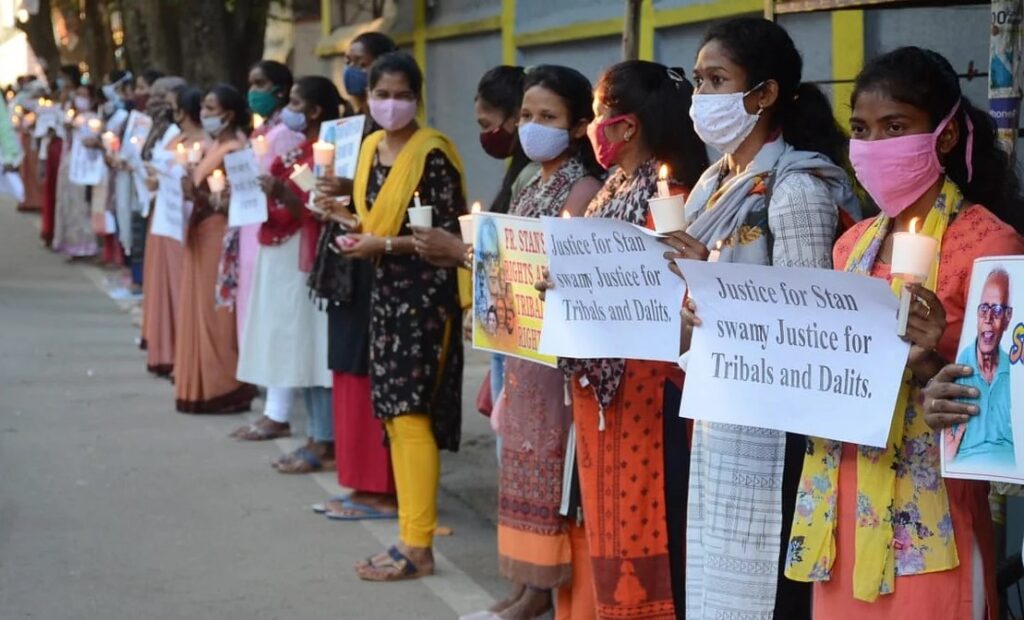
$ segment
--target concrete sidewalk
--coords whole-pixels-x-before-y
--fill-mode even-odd
[[[245,416],[189,416],[175,413],[170,383],[149,376],[128,314],[96,287],[98,270],[69,264],[39,246],[35,218],[2,209],[0,221],[0,619],[310,619],[449,618],[481,608],[505,590],[497,573],[494,530],[496,476],[493,439],[487,421],[472,411],[475,393],[485,370],[486,357],[471,353],[466,375],[466,409],[463,451],[444,455],[440,522],[454,530],[452,537],[438,539],[439,574],[417,582],[371,585],[358,580],[351,569],[353,561],[377,552],[397,535],[394,522],[334,523],[312,514],[309,505],[339,491],[332,475],[288,477],[276,473],[268,464],[288,443],[244,444],[226,437]]]

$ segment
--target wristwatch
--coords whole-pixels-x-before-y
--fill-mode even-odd
[[[387,237],[384,242],[385,252],[387,254],[393,254],[393,246],[392,241],[393,241],[391,237]]]

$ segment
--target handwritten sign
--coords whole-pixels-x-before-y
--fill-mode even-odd
[[[319,140],[332,143],[335,147],[334,173],[336,177],[352,179],[354,176],[365,125],[365,115],[358,115],[321,123]]]
[[[693,330],[680,416],[785,431],[879,447],[885,445],[910,346],[896,335],[898,301],[884,280],[840,271],[692,261],[678,261],[703,324]]]
[[[475,215],[474,269],[473,340],[474,348],[503,354],[552,366],[557,366],[557,358],[539,353],[538,349],[545,307],[533,285],[541,277],[541,268],[547,265],[546,247],[542,225],[539,219],[487,213]]]
[[[153,122],[149,116],[141,112],[133,110],[129,114],[121,144],[120,156],[130,164],[133,169],[141,165],[141,152],[152,126]]]
[[[543,354],[574,358],[622,358],[667,361],[676,361],[679,355],[680,311],[685,284],[671,272],[663,256],[667,248],[646,230],[623,221],[597,218],[542,218],[554,289],[548,292],[539,351]]]
[[[231,191],[228,214],[228,226],[235,227],[265,222],[268,216],[267,199],[258,182],[259,172],[259,165],[255,154],[250,147],[224,155],[224,165]]]
[[[958,424],[943,430],[941,446],[943,475],[952,478],[976,479],[1024,484],[1024,398],[1019,398],[1024,392],[1024,256],[983,258],[975,260],[956,363],[972,367],[973,375],[957,381],[979,390],[980,398],[972,402],[980,409],[966,424]]]
[[[69,178],[71,183],[83,186],[97,186],[105,180],[107,168],[104,158],[103,150],[99,148],[90,148],[84,145],[83,141],[86,136],[92,137],[91,133],[81,128],[74,138],[70,153]]]
[[[183,167],[177,164],[172,156],[168,158],[161,157],[159,160],[154,156],[154,165],[157,171],[159,185],[154,204],[153,217],[151,228],[151,234],[172,238],[180,242],[184,241],[184,229],[186,222],[184,214],[184,196],[182,186],[182,178],[186,175]]]
[[[51,104],[47,106],[39,106],[36,111],[36,122],[33,133],[33,137],[38,138],[44,138],[50,130],[60,133],[64,118],[64,111],[59,107]]]

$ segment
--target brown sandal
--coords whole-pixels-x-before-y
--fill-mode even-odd
[[[334,467],[334,459],[332,454],[329,458],[316,455],[308,446],[304,446],[274,462],[273,465],[279,473],[286,474],[304,474],[316,472],[329,468]]]
[[[388,558],[384,561],[379,563],[375,562],[376,558],[370,558],[363,564],[357,566],[356,571],[359,578],[365,581],[382,582],[390,582],[416,579],[433,574],[433,567],[426,569],[420,569],[406,556],[399,551],[396,546],[392,546],[387,551]]]
[[[254,423],[240,427],[230,434],[231,437],[242,441],[266,441],[281,438],[291,437],[291,432],[290,425],[286,425],[282,427],[269,420],[269,418],[264,417]],[[271,423],[273,426],[267,424],[265,420]]]

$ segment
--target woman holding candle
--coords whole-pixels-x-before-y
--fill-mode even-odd
[[[561,517],[564,460],[573,411],[566,403],[563,371],[512,357],[505,361],[504,410],[499,430],[503,440],[500,467],[498,545],[501,571],[516,587],[511,595],[490,609],[502,619],[528,620],[539,616],[552,606],[552,591],[557,592],[556,618],[568,620],[594,618],[594,593],[585,534],[574,518]],[[564,213],[581,217],[600,188],[604,171],[596,162],[586,129],[594,116],[591,84],[582,74],[568,67],[541,65],[527,73],[518,129],[518,140],[528,157],[541,166],[512,201],[510,213],[524,217],[558,216]]]
[[[273,463],[279,472],[287,474],[307,473],[320,470],[334,460],[334,437],[330,387],[332,382],[327,353],[327,315],[308,295],[306,287],[307,274],[300,268],[300,239],[303,234],[316,240],[319,226],[305,206],[310,190],[288,180],[296,167],[313,165],[313,145],[318,138],[321,123],[338,118],[342,98],[329,79],[317,75],[299,78],[291,89],[289,105],[281,111],[281,123],[291,131],[303,134],[305,139],[301,145],[274,160],[269,173],[259,179],[269,201],[268,219],[260,226],[258,250],[237,375],[240,380],[274,389],[301,390],[309,418],[307,425],[308,443]]]
[[[144,259],[143,294],[143,317],[142,336],[146,344],[147,370],[155,375],[170,378],[174,372],[175,341],[180,321],[181,278],[184,252],[182,243],[172,238],[148,234]],[[200,124],[200,109],[203,96],[200,90],[191,86],[181,85],[172,89],[169,96],[171,120],[181,131],[164,146],[165,153],[176,153],[180,147],[208,140]],[[147,181],[148,189],[155,193],[159,188],[154,166],[161,165],[161,158],[153,157],[153,161],[146,167],[150,174]],[[168,154],[162,161],[169,159]]]
[[[955,376],[938,371],[954,358],[963,322],[972,264],[976,257],[1024,253],[1017,196],[1017,180],[997,142],[993,120],[962,95],[959,78],[946,59],[934,52],[911,47],[898,49],[869,63],[857,78],[852,98],[850,158],[858,178],[883,213],[850,229],[834,247],[836,268],[887,279],[896,295],[907,285],[894,263],[894,232],[908,230],[915,219],[921,224],[917,234],[933,238],[937,247],[924,283],[909,286],[913,298],[907,330],[911,349],[886,448],[878,449],[810,438],[798,495],[786,571],[790,578],[814,582],[814,618],[893,619],[911,617],[973,620],[998,618],[999,605],[995,588],[993,536],[986,482],[944,479],[940,475],[938,436],[927,424],[949,424],[934,417],[934,388],[929,388],[931,408],[921,396],[922,386],[938,374],[941,383]]]
[[[226,203],[208,191],[207,177],[222,166],[224,155],[245,147],[250,124],[250,113],[241,94],[233,86],[222,84],[213,87],[204,96],[200,116],[201,125],[212,141],[200,162],[190,168],[182,180],[186,202],[193,203],[185,243],[181,300],[181,318],[176,335],[175,354],[175,396],[178,411],[190,413],[229,413],[247,411],[256,392],[255,387],[235,380],[238,354],[234,311],[215,305],[215,288],[222,243],[226,228]]]
[[[775,23],[755,17],[729,20],[708,30],[698,54],[694,74],[697,88],[690,111],[697,132],[707,144],[725,155],[704,173],[686,202],[687,231],[673,233],[669,241],[675,251],[666,257],[708,260],[713,246],[718,261],[829,268],[841,208],[854,216],[860,212],[848,177],[839,164],[845,161],[845,139],[834,119],[828,101],[817,87],[801,82],[802,60],[787,32]],[[752,618],[800,619],[810,617],[810,589],[781,575],[798,477],[806,443],[804,436],[770,430],[697,421],[693,427],[687,504],[686,569],[686,616],[709,619],[741,608]],[[684,315],[683,351],[687,351],[694,322],[690,300]],[[738,521],[730,517],[739,511],[751,515]]]
[[[61,162],[57,184],[56,212],[53,247],[55,251],[65,255],[71,260],[81,259],[95,256],[98,248],[96,235],[93,229],[91,208],[95,187],[74,185],[69,178],[71,162],[71,148],[76,140],[91,148],[101,148],[99,136],[93,134],[88,125],[88,121],[99,118],[95,111],[98,102],[96,88],[81,84],[76,90],[74,101],[76,115],[65,140],[65,156],[61,158]]]
[[[46,144],[46,160],[44,176],[40,235],[47,247],[52,247],[53,243],[56,213],[57,189],[65,143],[65,131],[52,131]],[[75,117],[72,108],[72,99],[81,81],[81,73],[76,65],[62,65],[58,72],[56,97],[58,106],[67,111],[64,120],[71,120]]]
[[[458,450],[461,427],[461,391],[462,369],[461,314],[455,269],[433,267],[416,256],[406,212],[417,191],[423,203],[434,206],[434,224],[451,232],[457,231],[457,217],[466,212],[461,161],[452,141],[435,130],[420,127],[415,119],[422,93],[422,73],[409,55],[395,52],[377,59],[369,74],[369,105],[372,116],[384,129],[365,138],[361,149],[353,195],[359,231],[338,240],[342,251],[348,257],[375,261],[370,300],[369,367],[374,415],[384,423],[390,446],[398,497],[399,542],[381,554],[359,563],[355,569],[362,580],[393,581],[432,574],[434,566],[432,548],[440,470],[439,449]],[[370,435],[360,439],[367,443],[377,439]]]
[[[597,599],[596,618],[676,618],[678,593],[673,592],[673,583],[681,580],[681,519],[683,500],[669,492],[669,477],[676,469],[669,461],[676,451],[664,449],[670,438],[686,438],[680,417],[665,410],[665,393],[678,379],[678,369],[667,363],[617,359],[563,360],[559,361],[570,387],[577,442],[577,459],[584,520]],[[675,180],[685,188],[693,187],[707,163],[706,153],[690,122],[676,111],[689,108],[692,87],[681,71],[650,62],[628,61],[613,66],[602,75],[595,91],[595,118],[587,130],[597,160],[605,169],[617,166],[586,210],[587,217],[611,217],[642,225],[651,225],[648,202],[656,193],[659,162],[667,162]],[[537,284],[544,291],[554,286],[549,280]]]

